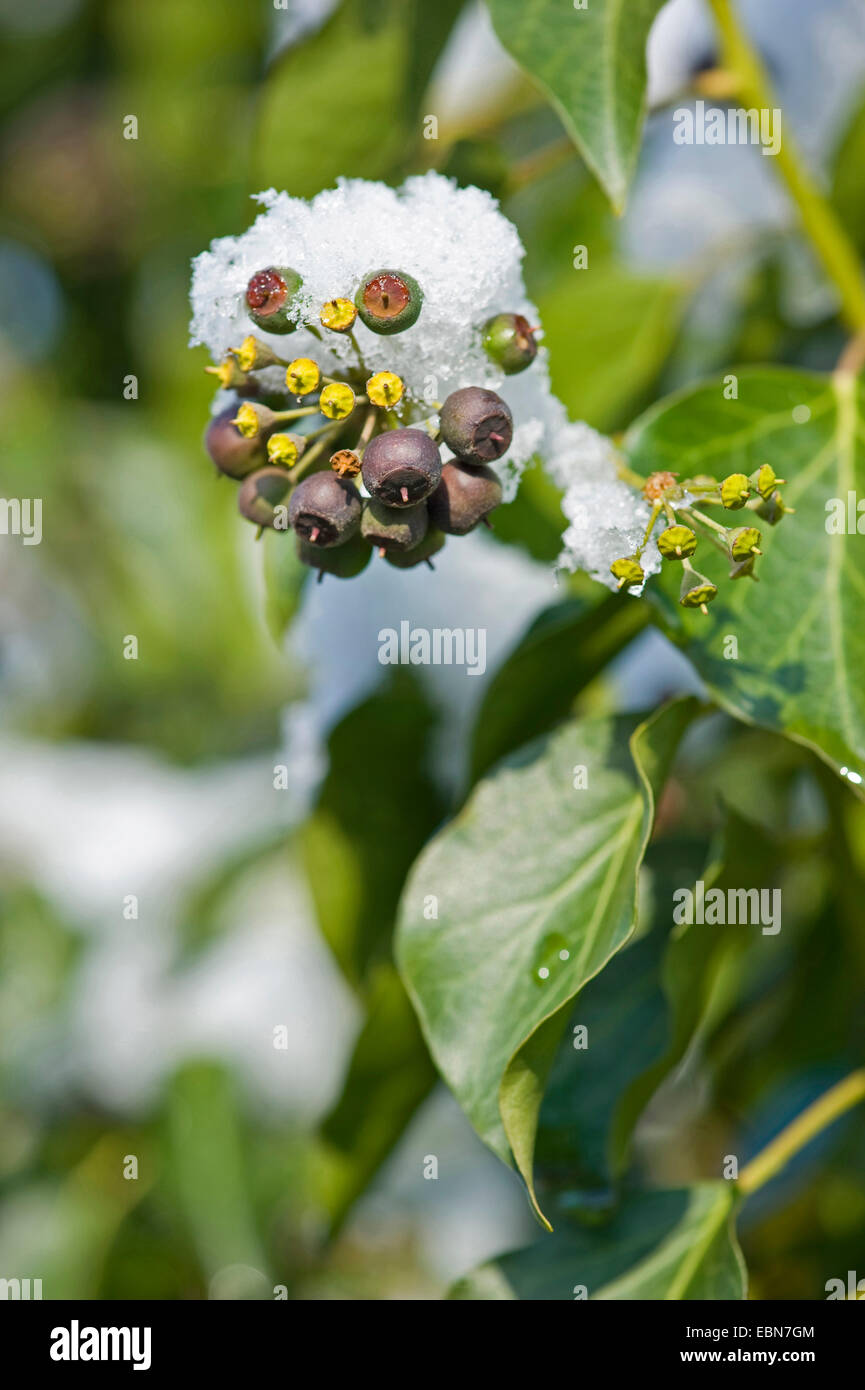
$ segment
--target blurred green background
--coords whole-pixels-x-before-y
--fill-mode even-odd
[[[1,0],[0,397],[3,496],[43,498],[43,544],[0,537],[0,909],[2,1036],[0,1276],[43,1278],[44,1297],[192,1299],[214,1297],[369,1298],[439,1297],[455,1274],[535,1232],[518,1185],[484,1150],[435,1080],[389,963],[388,936],[404,872],[455,796],[428,776],[436,713],[415,685],[398,681],[332,729],[330,770],[302,827],[271,788],[289,702],[307,690],[308,670],[277,644],[265,621],[258,551],[200,448],[212,390],[203,349],[187,350],[189,260],[218,235],[239,232],[254,214],[248,195],[270,184],[307,197],[342,174],[389,179],[432,166],[500,194],[526,245],[528,290],[541,307],[555,386],[574,416],[616,432],[660,392],[733,360],[832,364],[843,337],[811,264],[760,183],[743,199],[741,224],[705,243],[687,233],[653,253],[651,217],[618,227],[548,108],[499,54],[471,4],[351,0],[329,8],[210,0],[54,0],[29,8]],[[743,1136],[752,1148],[861,1056],[865,815],[805,751],[718,720],[670,790],[662,834],[704,863],[721,833],[735,832],[796,872],[795,960],[743,950],[713,965],[708,1023],[649,1117],[639,1160],[658,1181],[685,1181],[705,1171],[706,1154]],[[741,1230],[757,1296],[820,1298],[824,1280],[863,1265],[865,1130],[853,1123],[763,1196]],[[558,554],[561,519],[554,490],[535,470],[497,528],[498,539],[545,565]],[[861,118],[854,99],[824,165],[844,215],[862,243]],[[634,216],[665,197],[665,165],[650,130]],[[581,691],[586,707],[607,707],[642,679],[639,668]],[[698,33],[669,89],[692,93],[710,59]],[[389,756],[358,760],[350,719],[387,731]],[[461,47],[494,66],[468,103],[459,84]],[[438,1154],[445,1180],[418,1181],[424,1154]],[[698,182],[680,197],[684,228],[702,200]],[[573,274],[574,244],[591,246],[591,276]],[[439,140],[424,141],[422,116],[440,113]],[[794,103],[804,78],[794,65],[785,96]],[[138,637],[139,660],[122,656],[128,634]],[[273,1046],[284,1013],[287,1044]],[[139,138],[122,138],[130,114]]]

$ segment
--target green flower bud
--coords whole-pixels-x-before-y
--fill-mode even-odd
[[[626,586],[641,585],[645,579],[645,574],[637,557],[623,557],[614,561],[610,567],[610,571],[619,582],[618,586],[619,590]]]
[[[717,597],[717,587],[710,581],[687,564],[683,574],[679,601],[681,606],[688,608],[700,608],[704,615],[708,613],[707,604]]]
[[[751,486],[748,478],[743,473],[734,473],[725,478],[720,485],[720,492],[721,500],[725,508],[732,509],[740,509],[745,505],[751,493]]]
[[[697,547],[698,538],[695,532],[685,525],[677,524],[668,527],[658,535],[657,540],[658,549],[664,558],[670,560],[680,560],[693,554]]]
[[[737,580],[744,577],[749,577],[758,582],[758,576],[754,574],[755,557],[753,554],[745,559],[733,562],[728,576],[732,580]]]
[[[786,480],[777,476],[770,464],[764,464],[751,475],[750,480],[758,493],[765,501],[769,498],[776,487],[784,484]]]
[[[735,562],[746,560],[762,553],[759,548],[759,543],[762,538],[759,530],[754,527],[740,527],[729,532],[727,539],[731,559]]]
[[[784,503],[780,492],[776,490],[756,508],[756,514],[773,526],[777,525],[786,514],[794,514],[795,510]]]

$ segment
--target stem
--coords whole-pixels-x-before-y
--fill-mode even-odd
[[[834,211],[821,193],[803,164],[794,140],[786,133],[781,141],[776,160],[789,192],[797,206],[803,226],[823,267],[839,292],[843,317],[854,330],[865,329],[865,283],[857,254]],[[741,28],[730,0],[708,0],[722,39],[725,66],[738,75],[742,100],[745,106],[759,110],[777,108],[777,99],[759,57]]]
[[[329,445],[344,423],[343,421],[337,421],[323,430],[319,442],[305,452],[296,465],[290,470],[289,474],[292,484],[296,483],[308,470],[311,463],[315,462]]]
[[[319,408],[316,404],[312,406],[304,407],[274,412],[274,418],[281,420],[289,420],[319,413]]]
[[[777,1174],[787,1162],[815,1137],[854,1105],[865,1099],[865,1067],[850,1074],[813,1103],[784,1129],[743,1169],[738,1181],[739,1191],[746,1195],[752,1194]]]

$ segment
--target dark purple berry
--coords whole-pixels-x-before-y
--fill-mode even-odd
[[[507,376],[524,371],[534,360],[538,350],[533,331],[527,319],[521,315],[512,313],[501,313],[488,320],[483,327],[483,346],[488,356],[502,368]]]
[[[284,505],[291,487],[291,481],[285,469],[269,466],[247,475],[238,493],[238,509],[243,516],[258,525],[286,529]],[[282,512],[277,513],[277,507],[283,507]]]
[[[442,532],[430,527],[420,543],[408,550],[390,550],[386,552],[385,558],[388,563],[400,569],[408,569],[425,562],[429,568],[434,568],[431,557],[435,554],[444,546],[446,538]]]
[[[440,424],[442,437],[445,443],[460,460],[474,466],[482,465],[501,457],[510,446],[513,433],[512,415],[506,403],[497,393],[482,387],[465,387],[447,396],[440,413]]]
[[[440,484],[427,502],[430,524],[448,534],[461,535],[467,534],[501,502],[502,490],[499,480],[493,471],[486,467],[469,467],[456,460],[444,464]]]
[[[310,544],[299,536],[296,537],[296,548],[299,559],[305,564],[320,571],[319,580],[327,573],[342,579],[353,578],[364,570],[371,559],[372,551],[371,546],[356,532],[348,541],[338,546],[324,549],[317,545]]]
[[[266,462],[266,438],[261,435],[251,439],[244,437],[232,422],[236,412],[236,406],[230,406],[212,418],[207,427],[204,438],[205,448],[218,469],[223,473],[236,479],[242,479]]]
[[[388,506],[396,507],[413,505],[425,499],[437,486],[441,476],[441,459],[437,445],[425,431],[414,428],[404,428],[386,432],[373,438],[364,450],[362,468],[363,482],[370,494]]]
[[[289,334],[299,326],[288,314],[294,298],[301,286],[302,280],[299,274],[291,268],[271,266],[257,272],[249,280],[245,294],[245,303],[248,316],[257,327],[273,334]]]
[[[362,506],[360,497],[353,485],[329,470],[311,475],[299,483],[291,494],[288,517],[291,525],[299,537],[315,547],[338,546],[352,537],[359,529]]]
[[[361,533],[374,548],[386,551],[393,549],[406,550],[420,543],[427,531],[428,519],[426,506],[422,503],[412,506],[388,507],[376,498],[371,498],[364,505],[361,527]]]

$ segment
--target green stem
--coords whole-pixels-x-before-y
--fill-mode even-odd
[[[739,1177],[738,1188],[743,1194],[748,1195],[759,1189],[782,1169],[788,1161],[821,1132],[856,1104],[865,1099],[865,1067],[850,1074],[807,1108],[767,1145],[765,1149],[746,1165]]]
[[[794,140],[785,132],[781,140],[776,160],[789,192],[797,206],[803,226],[825,270],[839,292],[843,317],[854,330],[865,328],[865,283],[857,254],[838,218],[804,166]],[[724,64],[738,76],[743,105],[760,110],[777,108],[778,103],[767,74],[758,55],[740,26],[731,0],[708,0],[722,39]]]

